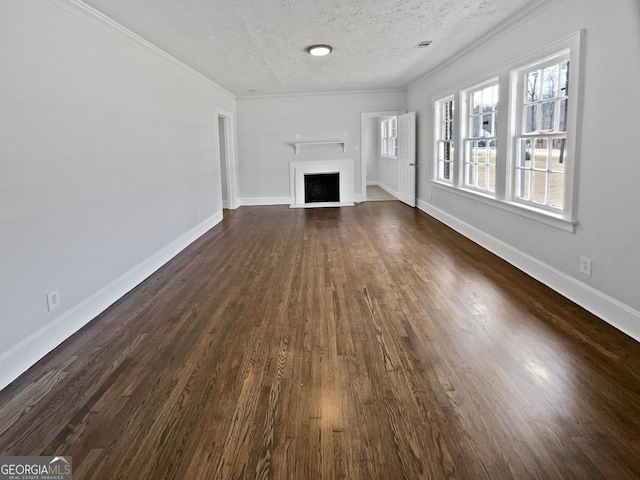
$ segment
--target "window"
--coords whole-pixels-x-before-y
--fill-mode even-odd
[[[576,162],[580,119],[579,82],[582,30],[572,35],[539,49],[515,63],[506,64],[488,73],[485,81],[445,92],[433,99],[434,124],[432,178],[434,185],[478,201],[572,232],[576,224],[574,180],[577,170]]]
[[[464,163],[464,183],[465,187],[487,192],[495,193],[497,133],[498,82],[477,87],[465,93],[467,109],[467,118]]]
[[[562,212],[564,205],[567,164],[567,135],[570,63],[568,52],[542,63],[514,72],[518,85],[516,113],[519,117],[514,138],[515,143],[514,192],[514,200],[552,211]]]
[[[381,155],[385,157],[397,157],[397,117],[394,116],[383,119],[381,123]]]
[[[435,105],[436,115],[436,120],[437,178],[444,182],[451,183],[453,179],[455,151],[454,138],[454,122],[455,102],[452,96],[447,98],[437,101]]]

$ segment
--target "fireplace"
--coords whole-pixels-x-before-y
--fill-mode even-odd
[[[343,206],[354,206],[354,162],[350,158],[341,160],[300,161],[290,162],[290,180],[291,208],[297,208]]]
[[[339,181],[339,172],[333,173],[309,174],[304,175],[305,195],[305,203],[324,202],[340,202]]]

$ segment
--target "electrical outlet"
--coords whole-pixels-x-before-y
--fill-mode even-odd
[[[46,296],[48,308],[48,311],[51,311],[55,309],[59,305],[60,301],[60,296],[59,291],[57,288],[56,290],[49,292]]]
[[[589,258],[584,256],[580,256],[580,272],[588,276],[591,276],[592,268],[592,260]]]

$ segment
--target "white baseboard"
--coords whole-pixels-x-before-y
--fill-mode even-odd
[[[389,187],[381,183],[378,183],[378,186],[385,191],[396,198],[397,199],[401,198],[399,192],[397,192]]]
[[[634,339],[640,342],[640,312],[631,307],[584,283],[562,272],[468,224],[422,200],[418,199],[418,208],[433,217],[490,251],[529,275],[574,302]]]
[[[79,304],[62,313],[48,324],[0,355],[0,390],[4,388],[65,340],[150,276],[179,253],[209,230],[222,221],[223,215],[219,212],[204,221],[186,233]]]
[[[399,193],[392,189],[386,185],[378,181],[373,181],[371,182],[367,182],[367,186],[377,186],[384,190],[386,192],[393,196],[394,198],[399,199]]]
[[[289,205],[295,202],[291,197],[247,197],[243,198],[240,198],[240,206],[256,206],[279,205]]]

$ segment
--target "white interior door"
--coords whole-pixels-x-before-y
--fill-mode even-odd
[[[415,174],[416,168],[416,139],[415,112],[410,112],[398,116],[397,131],[397,154],[399,174],[399,186],[398,191],[400,200],[410,206],[415,207],[416,203],[416,178]]]

